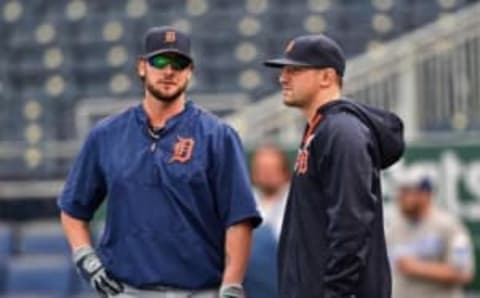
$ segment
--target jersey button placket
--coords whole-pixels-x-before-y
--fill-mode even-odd
[[[150,146],[150,151],[154,153],[157,147],[157,142],[159,141],[160,137],[160,132],[154,131],[152,128],[148,127],[147,129],[148,133],[152,140],[152,142]]]
[[[148,133],[151,138],[151,143],[149,147],[150,152],[152,157],[152,161],[151,162],[153,163],[152,168],[153,181],[157,181],[160,177],[160,173],[158,168],[157,167],[156,159],[156,155],[160,153],[161,152],[157,150],[158,146],[158,143],[160,139],[160,135],[161,131],[155,131],[149,127],[147,129]]]

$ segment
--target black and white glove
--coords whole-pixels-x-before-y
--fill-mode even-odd
[[[123,288],[122,284],[108,276],[103,265],[93,249],[89,245],[75,250],[73,253],[73,259],[78,271],[85,280],[103,297],[108,297],[108,295],[114,296],[122,292]]]
[[[245,298],[245,295],[244,290],[241,284],[225,284],[221,286],[219,294],[219,298]]]

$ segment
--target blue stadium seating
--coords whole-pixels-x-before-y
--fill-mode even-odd
[[[263,69],[261,63],[266,58],[281,54],[287,40],[297,35],[307,33],[306,19],[310,16],[322,17],[325,22],[325,32],[337,40],[343,46],[348,57],[362,53],[371,41],[386,41],[433,21],[442,14],[452,12],[479,0],[457,0],[452,7],[443,7],[439,0],[394,0],[392,6],[383,9],[376,6],[373,0],[348,0],[328,1],[323,8],[321,1],[307,1],[287,0],[269,1],[266,11],[256,14],[248,11],[246,1],[208,0],[208,12],[200,15],[189,15],[185,1],[147,1],[146,15],[137,18],[129,16],[127,12],[130,0],[85,1],[86,13],[82,18],[71,20],[65,15],[70,3],[58,0],[45,4],[42,0],[18,1],[22,6],[22,13],[16,21],[7,21],[0,15],[0,37],[2,37],[0,63],[0,141],[18,141],[23,151],[30,145],[24,139],[24,133],[22,105],[36,93],[45,113],[40,122],[45,133],[41,142],[52,140],[70,140],[76,135],[66,133],[65,128],[71,124],[77,103],[87,98],[118,97],[139,97],[142,93],[140,84],[136,84],[135,59],[141,48],[141,41],[144,31],[151,26],[169,24],[182,20],[191,31],[193,49],[196,60],[195,86],[191,89],[191,93],[243,92],[256,99],[278,90],[278,84],[274,72]],[[65,176],[69,160],[46,160],[34,171],[24,165],[22,158],[2,161],[0,177],[10,179],[17,175],[28,177],[31,173]],[[110,87],[111,77],[120,72],[131,76],[132,87],[120,95],[113,93]],[[45,80],[53,74],[60,74],[67,83],[62,93],[55,96],[45,92]],[[245,41],[253,43],[257,49],[257,56],[247,62],[239,61],[235,55],[236,46]],[[108,65],[107,55],[112,46],[126,46],[128,59],[125,63],[115,66]],[[237,81],[242,72],[248,69],[258,69],[263,83],[253,87],[243,86]],[[61,65],[48,70],[43,62],[46,51],[54,47],[60,49],[63,57]],[[390,30],[375,30],[372,25],[373,19],[381,14],[394,23]],[[243,32],[240,24],[246,18],[254,19],[259,29],[251,34]],[[39,38],[39,27],[45,24],[52,24],[54,31],[51,38]],[[109,22],[118,22],[121,26],[120,34],[108,36],[104,30]],[[437,126],[433,123],[426,128]]]
[[[243,13],[242,9],[244,8],[244,2],[246,1],[232,1],[214,0],[210,0],[209,2],[216,10],[221,11],[228,11],[241,12]]]
[[[87,283],[76,271],[72,279],[71,288],[71,296],[74,298],[84,298],[97,297],[95,293],[90,284]]]
[[[70,250],[59,222],[32,222],[34,223],[22,225],[19,232],[18,252],[21,254],[26,255],[59,254],[68,255]]]
[[[8,224],[6,224],[0,223],[0,260],[4,260],[9,257],[12,253],[13,247],[13,233],[12,226]]]
[[[41,295],[47,295],[50,297],[61,298],[68,297],[70,290],[73,273],[71,265],[71,261],[63,256],[47,256],[40,255],[36,256],[27,256],[15,257],[8,260],[7,264],[5,284],[5,295],[8,297],[17,297],[20,295],[33,295],[30,297],[41,297]]]
[[[0,223],[0,293],[3,291],[5,278],[6,264],[7,261],[10,257],[12,253],[13,249],[13,233],[12,226],[8,224],[4,223]]]

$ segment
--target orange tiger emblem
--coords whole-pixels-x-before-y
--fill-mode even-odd
[[[309,153],[307,149],[302,149],[298,151],[297,157],[295,163],[295,171],[296,171],[298,175],[303,175],[307,173],[308,169],[308,159]]]
[[[170,162],[177,162],[184,163],[190,160],[192,156],[194,146],[195,142],[192,138],[183,138],[179,136],[177,137],[177,141],[175,144],[173,148],[173,153]]]

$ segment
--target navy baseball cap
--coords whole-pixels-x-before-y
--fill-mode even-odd
[[[322,34],[317,35],[306,35],[298,37],[290,41],[286,47],[284,57],[269,60],[263,63],[265,66],[272,67],[282,67],[288,65],[303,66],[321,68],[331,67],[331,68],[335,69],[338,75],[343,77],[345,70],[345,57],[342,49],[334,40]]]
[[[398,186],[401,188],[405,189],[416,190],[426,192],[433,192],[434,188],[433,182],[431,178],[429,177],[423,176],[425,177],[411,178],[412,177],[402,179],[398,182]]]
[[[147,58],[160,54],[167,53],[174,53],[185,57],[191,61],[193,61],[190,52],[190,39],[187,34],[172,27],[166,26],[156,27],[151,28],[145,33],[144,37],[143,48],[143,52],[142,57]]]

